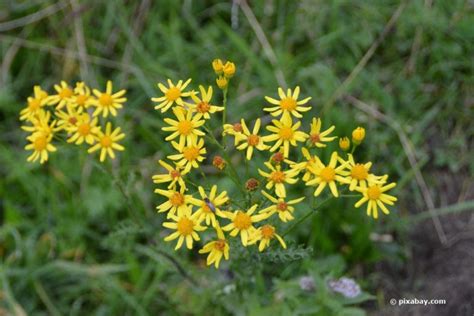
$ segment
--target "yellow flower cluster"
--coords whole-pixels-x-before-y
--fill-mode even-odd
[[[33,151],[27,160],[33,162],[39,159],[41,164],[47,161],[50,153],[55,152],[57,149],[52,140],[58,138],[60,132],[66,133],[67,142],[79,145],[86,143],[89,147],[88,152],[93,153],[100,150],[100,162],[105,161],[106,157],[115,158],[114,150],[123,151],[124,147],[118,143],[125,135],[119,127],[113,129],[111,121],[105,121],[108,117],[117,115],[117,110],[121,109],[126,101],[124,89],[113,93],[112,81],[108,81],[104,92],[96,89],[91,90],[84,82],[77,82],[74,88],[62,80],[59,84],[54,85],[54,93],[50,95],[39,86],[34,87],[33,95],[27,98],[27,106],[20,113],[20,120],[28,123],[21,128],[31,134],[26,138],[29,143],[24,149]],[[99,119],[105,120],[100,124]]]
[[[328,161],[323,160],[323,150],[338,137],[333,135],[335,125],[324,130],[321,118],[313,117],[308,130],[302,129],[302,118],[312,108],[308,103],[312,97],[300,98],[300,88],[288,89],[278,88],[278,97],[264,97],[271,106],[262,108],[274,118],[268,126],[262,127],[262,120],[258,117],[252,125],[242,118],[233,124],[226,124],[226,95],[228,88],[228,79],[235,74],[235,64],[216,59],[211,64],[218,77],[216,84],[224,91],[223,106],[212,105],[213,88],[199,85],[199,91],[189,90],[190,79],[175,84],[169,79],[166,84],[157,84],[163,95],[151,99],[158,103],[155,108],[164,113],[171,109],[172,116],[164,118],[166,125],[161,129],[169,134],[164,139],[170,143],[175,152],[158,162],[166,171],[153,177],[154,183],[167,184],[165,188],[156,189],[155,193],[164,197],[165,201],[157,207],[159,213],[166,213],[167,220],[162,226],[175,231],[166,237],[165,241],[178,240],[175,249],[180,249],[185,242],[187,249],[192,249],[194,243],[200,241],[204,230],[212,230],[216,236],[210,240],[205,236],[206,244],[198,251],[208,255],[206,264],[218,267],[222,258],[228,260],[230,249],[229,238],[239,236],[241,244],[246,247],[257,244],[260,252],[269,246],[271,241],[276,240],[286,249],[286,244],[281,235],[277,233],[277,227],[294,220],[296,208],[306,197],[289,197],[289,188],[301,180],[305,185],[314,189],[313,194],[316,200],[325,190],[335,198],[341,197],[341,190],[353,191],[360,197],[355,206],[367,203],[367,214],[377,218],[379,209],[388,214],[387,204],[392,206],[397,199],[387,193],[396,183],[387,183],[387,175],[377,176],[370,172],[372,163],[356,162],[353,153],[357,146],[361,144],[365,136],[365,130],[359,126],[352,134],[353,147],[351,153],[343,154],[333,150]],[[193,173],[201,176],[200,180],[206,182],[202,166],[210,149],[220,151],[220,155],[214,155],[212,164],[218,171],[226,174],[236,185],[241,192],[242,197],[230,196],[215,185],[206,188],[205,183],[195,184],[189,176]],[[261,179],[247,179],[245,186],[242,185],[241,174],[229,158],[225,135],[232,135],[234,147],[244,153],[246,165],[257,155],[267,157],[258,171]],[[218,140],[210,128],[209,120],[222,110],[222,141]],[[348,138],[341,138],[338,143],[343,151],[349,151],[351,144]],[[260,180],[264,182],[265,189],[258,191]],[[225,86],[220,81],[226,80]]]

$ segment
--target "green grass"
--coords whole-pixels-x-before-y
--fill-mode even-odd
[[[297,288],[299,276],[310,274],[323,284],[326,277],[348,275],[357,279],[367,292],[375,294],[383,290],[373,279],[373,265],[383,259],[399,267],[405,262],[406,232],[410,229],[411,215],[427,209],[415,177],[414,167],[421,170],[438,207],[441,187],[433,170],[471,175],[474,170],[472,153],[473,125],[473,13],[468,1],[435,1],[430,9],[421,2],[407,1],[393,27],[386,34],[369,60],[339,95],[335,93],[380,35],[389,20],[400,5],[399,1],[252,1],[251,8],[260,24],[252,26],[244,13],[239,10],[237,28],[231,28],[231,3],[212,1],[80,1],[79,11],[73,12],[70,5],[42,19],[2,33],[2,22],[17,19],[53,5],[53,0],[0,2],[0,48],[2,69],[0,84],[0,198],[3,203],[3,222],[0,232],[1,277],[0,310],[38,315],[122,315],[189,314],[206,315],[233,314],[242,315],[290,314],[298,308],[301,313],[327,315],[339,310],[344,302],[321,290],[312,298]],[[158,94],[155,84],[168,78],[175,80],[191,77],[195,86],[199,83],[212,84],[215,78],[209,62],[216,57],[234,61],[239,69],[229,92],[228,117],[254,118],[261,115],[265,95],[274,95],[281,80],[280,71],[288,87],[300,85],[304,94],[313,96],[311,115],[321,115],[325,124],[335,124],[337,135],[347,135],[358,125],[366,126],[367,138],[357,155],[362,159],[371,159],[378,174],[386,173],[399,183],[396,192],[400,200],[391,215],[375,222],[353,206],[354,198],[331,202],[289,234],[290,250],[286,255],[252,256],[245,253],[236,254],[228,270],[205,269],[196,252],[175,251],[163,241],[162,216],[157,215],[154,208],[161,200],[153,191],[151,176],[158,171],[157,159],[171,152],[161,131],[162,117],[149,99]],[[92,157],[71,146],[60,146],[47,165],[26,163],[25,134],[20,128],[18,114],[35,84],[48,88],[62,79],[67,81],[84,80],[93,86],[103,87],[109,78],[115,86],[128,89],[128,102],[118,121],[126,132],[125,151],[116,162],[103,167]],[[351,96],[388,116],[397,129],[354,106]],[[416,166],[411,165],[398,137],[405,133],[415,150]],[[253,27],[262,27],[276,60],[269,59]],[[391,243],[375,243],[368,238],[372,232],[401,236]],[[77,47],[77,33],[85,38],[87,57],[82,63]],[[236,190],[230,181],[210,177],[232,193]],[[370,309],[384,308],[387,299],[371,302]],[[307,209],[297,210],[297,216],[303,216]],[[362,311],[349,310],[348,316]]]

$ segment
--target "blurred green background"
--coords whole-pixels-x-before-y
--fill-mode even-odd
[[[347,0],[257,1],[135,1],[51,0],[18,1],[0,0],[0,221],[0,315],[276,315],[403,315],[429,312],[435,315],[472,315],[474,298],[472,262],[473,227],[474,51],[474,4],[469,1],[351,1]],[[303,96],[313,96],[311,116],[322,116],[324,127],[335,123],[337,135],[346,136],[359,124],[367,129],[367,138],[357,153],[358,160],[373,160],[375,173],[386,174],[399,183],[395,192],[399,199],[391,214],[376,221],[366,216],[363,209],[354,209],[355,198],[328,203],[286,237],[290,247],[287,252],[275,248],[267,254],[233,253],[231,263],[218,270],[206,268],[197,251],[176,251],[162,240],[166,233],[154,208],[162,199],[153,193],[152,175],[160,170],[156,162],[172,150],[164,140],[162,115],[154,110],[150,98],[159,94],[157,81],[193,78],[193,86],[215,83],[210,62],[215,58],[232,60],[238,69],[229,92],[228,114],[233,120],[242,117],[252,120],[263,115],[264,95],[274,96],[278,87],[301,86]],[[100,90],[110,78],[116,87],[128,89],[128,101],[117,122],[127,134],[124,153],[103,168],[81,148],[61,145],[46,165],[26,163],[25,136],[18,118],[35,83],[50,91],[54,82],[83,80]],[[353,277],[365,291],[358,300],[349,300],[326,289],[327,279],[343,276]],[[389,298],[447,299],[446,306],[390,306]],[[310,275],[316,283],[314,292],[300,289],[299,278]],[[237,191],[227,179],[210,178],[231,193]],[[308,206],[296,210],[296,217],[306,214]],[[299,185],[292,194],[301,194],[305,188]],[[232,153],[238,163],[242,154]]]

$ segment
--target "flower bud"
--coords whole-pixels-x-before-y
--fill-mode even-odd
[[[217,156],[214,156],[212,163],[214,167],[220,170],[223,170],[225,168],[226,164],[225,160],[220,156],[216,155]]]
[[[357,145],[358,145],[362,142],[365,137],[365,129],[362,127],[357,127],[352,133],[352,141]]]
[[[250,178],[246,183],[245,186],[248,191],[253,191],[257,190],[260,184],[258,180],[254,178]]]
[[[234,63],[232,62],[227,61],[223,68],[224,77],[229,78],[233,77],[236,71],[236,67]]]
[[[349,150],[350,146],[350,139],[349,141],[348,137],[341,137],[339,140],[339,147],[344,151],[345,151]]]
[[[224,66],[222,60],[220,59],[214,59],[212,62],[212,66],[214,70],[217,75],[221,75],[223,71]]]
[[[217,77],[216,82],[218,87],[223,90],[227,87],[228,83],[228,79],[222,76],[218,78]]]
[[[271,160],[271,162],[275,164],[279,164],[283,161],[284,161],[285,157],[284,159],[284,154],[281,152],[276,152],[276,153],[272,155]]]

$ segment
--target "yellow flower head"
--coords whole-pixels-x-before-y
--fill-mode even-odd
[[[220,225],[216,219],[216,215],[223,216],[221,208],[229,199],[225,190],[217,195],[217,186],[213,185],[210,191],[209,195],[207,195],[203,187],[199,185],[198,190],[201,197],[199,208],[196,212],[199,220],[205,220],[207,226],[208,225],[212,224],[213,227],[217,227]]]
[[[352,140],[354,143],[354,144],[358,145],[362,142],[365,137],[365,129],[362,127],[357,127],[357,128],[353,130],[352,135]]]
[[[312,98],[310,97],[298,101],[300,90],[298,85],[294,90],[288,89],[285,95],[283,88],[278,88],[278,93],[281,100],[277,100],[267,96],[264,97],[268,102],[277,106],[273,107],[264,108],[264,111],[271,112],[271,116],[277,116],[282,115],[283,117],[292,115],[296,118],[302,118],[302,114],[299,112],[305,112],[309,111],[312,107],[302,107]]]
[[[302,180],[305,182],[309,181],[313,175],[309,167],[313,165],[316,161],[317,157],[313,155],[311,155],[308,149],[304,147],[302,149],[302,153],[305,160],[302,161],[297,163],[295,162],[289,161],[287,160],[291,168],[299,172],[305,171],[304,176],[303,174]]]
[[[315,156],[316,160],[310,167],[309,165],[309,170],[314,174],[315,178],[306,182],[306,185],[313,186],[317,186],[313,196],[319,196],[323,189],[328,185],[330,190],[334,197],[338,197],[339,196],[336,184],[336,182],[344,183],[348,183],[348,180],[344,176],[345,163],[337,167],[338,157],[337,152],[333,152],[330,161],[328,165],[324,165],[319,158]]]
[[[98,121],[98,117],[92,118],[86,113],[77,116],[75,125],[72,125],[70,130],[71,136],[67,141],[69,143],[74,143],[78,145],[82,144],[84,141],[91,146],[96,141],[96,137],[100,135],[100,129],[97,125]],[[120,145],[117,146],[121,147]]]
[[[186,172],[188,172],[193,168],[198,168],[200,163],[205,159],[204,155],[207,153],[206,149],[204,146],[204,141],[201,137],[199,140],[191,142],[185,146],[180,146],[177,142],[172,142],[172,146],[179,152],[178,154],[170,155],[166,158],[176,161],[178,166],[183,167]]]
[[[72,105],[67,105],[66,108],[66,112],[62,110],[56,110],[55,114],[58,119],[57,126],[58,124],[58,130],[64,130],[69,133],[73,132],[75,129],[79,120],[81,115],[78,112]]]
[[[169,126],[164,127],[161,129],[168,132],[172,132],[172,134],[166,137],[165,140],[169,141],[179,137],[179,147],[182,147],[186,144],[191,144],[197,141],[199,136],[204,136],[205,134],[197,128],[202,126],[206,121],[202,120],[200,115],[193,115],[192,111],[187,111],[182,108],[174,107],[173,112],[177,120],[166,118],[164,120]]]
[[[233,77],[236,71],[236,67],[234,63],[229,61],[227,61],[223,67],[223,73],[226,78],[230,78]]]
[[[98,99],[97,101],[92,95],[91,97],[91,91],[89,87],[83,82],[77,82],[75,87],[74,90],[74,94],[71,99],[71,104],[74,106],[79,108],[78,111],[80,112],[84,109],[86,109],[91,106],[97,103]]]
[[[106,85],[106,91],[102,92],[96,89],[93,90],[93,94],[98,98],[95,102],[96,109],[93,114],[93,116],[97,116],[102,113],[102,117],[107,117],[110,111],[112,116],[117,116],[117,109],[123,108],[123,103],[128,100],[124,97],[126,90],[121,90],[113,94],[113,86],[111,81],[109,80]]]
[[[249,244],[253,244],[259,242],[260,242],[258,248],[260,252],[261,252],[270,245],[270,241],[275,238],[280,242],[281,246],[285,249],[287,248],[286,244],[282,237],[276,233],[276,230],[274,226],[270,225],[267,224],[257,228],[251,237],[251,242],[250,240]]]
[[[253,154],[254,148],[261,151],[270,148],[265,145],[263,137],[259,136],[258,134],[261,124],[260,118],[256,120],[251,134],[243,118],[241,121],[242,133],[245,137],[245,141],[236,148],[239,150],[246,150],[246,159],[249,160],[251,159]]]
[[[49,96],[46,101],[48,105],[56,105],[56,109],[60,109],[62,108],[72,100],[73,94],[73,90],[65,81],[61,81],[59,86],[58,84],[54,85],[54,88],[57,93],[57,94]]]
[[[269,200],[272,202],[272,205],[266,208],[261,210],[260,213],[267,213],[271,216],[277,213],[280,220],[285,223],[294,219],[293,214],[295,209],[293,205],[298,204],[306,198],[304,197],[287,201],[283,198],[276,198],[272,196],[266,192],[262,190],[262,194]]]
[[[217,75],[221,75],[223,71],[224,65],[221,59],[215,59],[212,61],[212,65],[213,69]]]
[[[160,103],[154,107],[157,110],[161,110],[162,113],[166,112],[169,108],[175,104],[180,106],[184,106],[184,102],[182,98],[191,96],[192,92],[188,92],[184,91],[191,81],[190,79],[183,83],[183,80],[179,80],[176,85],[168,78],[168,87],[167,87],[161,83],[158,83],[158,87],[164,95],[160,97],[157,97],[150,99],[154,102]]]
[[[222,228],[225,231],[230,231],[230,236],[234,237],[240,234],[242,245],[247,246],[250,238],[253,234],[255,230],[254,223],[259,222],[267,218],[269,216],[266,214],[251,215],[256,211],[258,205],[254,205],[246,211],[238,210],[232,213],[228,212],[225,213],[227,218],[232,222]]]
[[[174,167],[162,160],[158,160],[160,165],[167,170],[167,174],[162,174],[154,175],[153,178],[154,183],[165,183],[169,182],[168,189],[175,189],[177,184],[179,184],[181,188],[187,188],[183,177],[187,172],[181,169],[184,168],[177,166]]]
[[[322,148],[328,146],[324,143],[329,142],[330,142],[337,138],[338,137],[334,136],[330,137],[329,134],[335,129],[334,125],[330,127],[326,130],[322,132],[321,131],[321,127],[322,123],[320,118],[314,118],[312,119],[311,128],[308,140],[310,145],[315,146],[319,148]]]
[[[27,150],[33,150],[33,152],[27,159],[28,162],[34,162],[38,159],[40,159],[40,163],[42,164],[47,161],[49,157],[47,152],[54,152],[57,150],[56,147],[51,144],[52,139],[53,135],[52,133],[49,134],[38,132],[26,138],[29,142],[30,140],[30,144],[26,145],[25,148]]]
[[[38,113],[30,118],[29,121],[33,126],[21,126],[22,129],[33,134],[36,133],[42,133],[48,137],[53,134],[53,133],[57,128],[55,127],[56,121],[54,120],[50,123],[51,116],[51,112],[42,110],[41,109]]]
[[[367,216],[373,216],[376,220],[378,217],[378,208],[380,208],[384,213],[388,215],[389,211],[384,204],[393,205],[397,198],[393,196],[384,193],[396,186],[396,183],[391,183],[383,186],[378,184],[369,185],[367,188],[359,187],[355,189],[360,192],[361,192],[363,196],[355,205],[356,208],[367,202]]]
[[[248,139],[246,138],[248,137],[243,134],[243,127],[241,123],[237,123],[233,124],[224,124],[223,126],[223,130],[222,135],[230,135],[234,136],[234,146],[236,146],[242,141]]]
[[[267,182],[266,189],[269,190],[275,187],[275,192],[278,197],[286,198],[286,194],[285,183],[292,184],[297,183],[297,178],[295,178],[299,171],[291,169],[282,171],[280,165],[274,166],[268,162],[264,162],[265,166],[271,171],[267,172],[260,169],[257,169],[260,175],[266,178]]]
[[[191,94],[191,97],[195,103],[193,104],[188,104],[192,111],[196,112],[196,115],[205,119],[210,119],[210,114],[224,110],[225,108],[210,104],[212,98],[213,92],[212,86],[209,86],[207,92],[204,87],[201,85],[199,86],[201,97],[200,99],[195,93]]]
[[[168,200],[156,207],[159,213],[167,212],[167,219],[178,213],[178,217],[186,212],[191,203],[192,204],[197,206],[200,205],[200,201],[196,199],[191,195],[184,194],[186,187],[181,187],[179,191],[175,189],[168,190],[156,189],[154,192],[168,198]]]
[[[264,141],[275,141],[275,142],[269,151],[274,152],[282,146],[285,158],[289,158],[289,153],[290,145],[295,147],[298,145],[297,142],[304,142],[308,136],[303,132],[298,130],[301,125],[300,121],[296,122],[294,125],[290,116],[283,116],[280,121],[276,120],[272,120],[273,126],[267,126],[266,129],[274,134],[272,134],[264,137]]]
[[[20,120],[30,120],[30,121],[39,115],[40,111],[42,111],[42,107],[46,105],[47,98],[48,94],[38,85],[34,87],[34,92],[33,96],[27,98],[27,107],[20,111]]]
[[[223,90],[227,88],[228,84],[228,79],[226,77],[222,76],[221,76],[216,79],[216,83],[219,89]]]
[[[372,165],[372,163],[368,162],[364,164],[356,163],[352,155],[348,153],[348,159],[346,161],[340,157],[338,158],[341,163],[345,165],[347,169],[340,174],[344,175],[349,182],[350,183],[349,190],[352,191],[358,186],[365,188],[369,185],[374,184],[383,184],[385,180],[384,176],[377,176],[369,172]]]
[[[125,133],[121,133],[121,128],[119,127],[112,131],[112,126],[109,121],[106,126],[106,130],[105,133],[100,129],[97,130],[96,140],[97,142],[95,145],[88,149],[88,153],[92,153],[100,149],[101,150],[100,155],[100,160],[101,162],[105,161],[107,154],[111,159],[115,159],[115,155],[114,150],[123,151],[124,147],[116,142],[121,140],[125,137]]]
[[[214,264],[217,269],[223,256],[227,261],[229,258],[229,250],[230,248],[228,243],[225,238],[223,231],[219,228],[216,228],[218,240],[214,240],[206,244],[199,252],[201,254],[209,253],[208,257],[206,262],[208,266]]]
[[[186,242],[186,246],[188,249],[192,249],[193,241],[199,241],[200,238],[197,232],[204,231],[206,227],[201,226],[199,222],[196,217],[195,212],[193,215],[190,207],[186,207],[184,211],[180,214],[171,216],[172,222],[164,222],[163,226],[167,228],[176,230],[176,231],[163,239],[166,241],[170,241],[178,238],[178,241],[175,250],[179,249],[183,244],[184,240]]]
[[[344,151],[345,151],[349,150],[350,146],[350,141],[348,137],[341,137],[339,140],[339,147]]]

